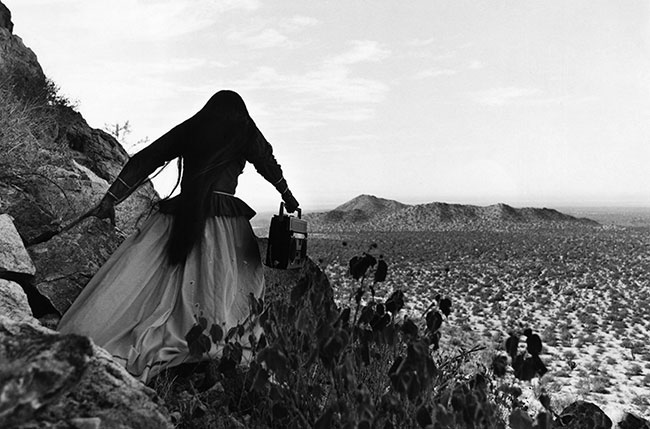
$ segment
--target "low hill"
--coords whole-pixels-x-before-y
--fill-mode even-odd
[[[315,213],[305,216],[309,221],[310,231],[315,232],[365,231],[420,231],[443,230],[486,230],[552,228],[585,227],[598,226],[597,222],[584,218],[577,218],[549,208],[515,208],[505,204],[498,204],[487,206],[452,204],[438,202],[410,205],[369,195],[361,195],[328,212]]]
[[[349,222],[358,223],[368,221],[379,216],[384,216],[390,213],[401,210],[409,206],[408,205],[392,200],[385,199],[370,195],[362,194],[328,212],[322,214],[325,222],[330,223]]]
[[[333,211],[344,211],[360,210],[369,213],[376,214],[382,212],[399,210],[408,207],[408,205],[397,201],[377,197],[372,195],[362,194],[343,204],[335,208]]]

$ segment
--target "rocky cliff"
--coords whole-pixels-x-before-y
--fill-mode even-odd
[[[103,350],[84,337],[59,334],[43,325],[55,326],[58,314],[65,310],[88,280],[129,232],[133,231],[142,212],[147,211],[156,195],[151,184],[145,185],[120,208],[117,213],[118,231],[99,219],[89,218],[64,234],[55,234],[61,227],[92,207],[101,197],[128,158],[127,153],[116,140],[103,131],[91,128],[66,100],[58,95],[56,88],[46,77],[35,55],[14,32],[10,11],[0,1],[0,150],[3,155],[0,159],[0,427],[85,427],[172,428],[168,414],[153,391],[135,380]]]
[[[151,184],[147,183],[117,208],[117,231],[94,219],[86,220],[68,233],[56,236],[58,230],[96,204],[128,159],[128,155],[118,141],[104,131],[91,128],[84,119],[57,90],[56,86],[46,78],[36,56],[13,31],[10,11],[0,2],[0,121],[0,151],[4,152],[0,164],[0,213],[7,213],[13,217],[17,229],[36,265],[36,274],[31,285],[26,286],[37,316],[54,311],[61,313],[96,270],[144,216],[157,196]]]

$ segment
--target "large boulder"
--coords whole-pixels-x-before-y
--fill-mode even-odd
[[[557,421],[554,426],[558,428],[575,429],[610,429],[612,426],[612,421],[598,406],[592,403],[584,401],[576,401],[565,408],[560,414]]]
[[[58,235],[43,243],[30,247],[29,251],[35,264],[38,268],[34,282],[36,289],[49,300],[55,309],[61,314],[66,311],[87,283],[101,266],[119,246],[124,237],[107,222],[90,216],[73,228]]]
[[[30,174],[17,173],[9,177],[0,177],[0,211],[10,214],[15,220],[15,225],[24,241],[30,245],[36,244],[49,238],[70,222],[86,212],[99,202],[110,184],[92,170],[71,158],[63,164],[56,165],[50,164],[35,167]],[[126,234],[133,232],[145,214],[149,212],[158,197],[151,184],[147,182],[116,208],[117,227]]]
[[[21,236],[25,241],[29,241],[47,232],[53,232],[58,229],[60,222],[55,215],[42,206],[36,197],[26,190],[25,183],[20,183],[20,178],[15,177],[10,179],[0,178],[0,212],[9,213],[15,219],[14,223]]]
[[[95,346],[88,338],[75,335],[62,335],[35,324],[15,322],[0,315],[0,427],[27,428],[99,427],[104,428],[172,428],[167,411],[157,403],[158,399],[153,391],[134,379],[102,349]]]

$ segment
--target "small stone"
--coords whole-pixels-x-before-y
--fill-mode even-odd
[[[70,424],[77,429],[99,429],[101,426],[101,419],[96,417],[92,417],[90,418],[75,418],[70,420]]]
[[[245,425],[234,417],[232,416],[228,416],[228,422],[231,428],[232,427],[234,429],[244,429],[248,426]]]
[[[177,411],[175,411],[170,413],[170,418],[173,423],[179,423],[182,417],[181,413]]]
[[[7,214],[2,214],[0,217],[0,276],[14,279],[21,276],[33,276],[35,273],[35,267],[23,244],[22,240],[14,225],[12,217]]]
[[[27,297],[22,287],[18,284],[11,281],[0,279],[0,314],[1,314],[16,322],[23,322],[36,321],[33,317],[32,311],[29,305]]]
[[[620,429],[650,429],[650,423],[646,420],[634,415],[630,413],[626,413],[623,419],[619,422],[618,427]]]

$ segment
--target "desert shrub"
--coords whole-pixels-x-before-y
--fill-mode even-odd
[[[597,373],[600,372],[600,366],[601,362],[597,359],[595,359],[591,361],[587,363],[586,362],[585,368],[593,373]]]
[[[560,343],[564,346],[569,348],[572,344],[573,334],[571,330],[571,327],[567,326],[560,327],[561,331],[559,337]]]
[[[563,369],[556,370],[554,373],[555,377],[560,378],[570,378],[572,375],[570,371],[572,371],[570,369],[566,368],[561,368]]]
[[[545,340],[546,344],[551,347],[555,347],[559,344],[557,336],[555,330],[555,326],[551,324],[552,325],[549,325],[543,330],[542,335]]]
[[[646,407],[650,406],[650,399],[647,398],[649,397],[643,396],[633,396],[630,402],[634,405],[641,407]]]
[[[606,376],[597,376],[593,378],[592,383],[591,392],[599,393],[604,394],[609,394],[610,392],[609,388],[613,385],[610,378]]]
[[[351,306],[340,308],[320,290],[306,279],[301,279],[292,291],[289,301],[278,301],[267,305],[250,297],[251,319],[225,333],[200,315],[186,338],[193,354],[202,355],[216,343],[223,348],[223,355],[215,365],[224,386],[228,410],[247,422],[248,427],[369,427],[425,427],[436,422],[443,427],[505,427],[501,409],[495,401],[497,389],[490,376],[491,370],[466,371],[466,365],[481,346],[450,353],[440,348],[441,329],[451,311],[451,300],[438,295],[420,319],[412,319],[401,314],[407,298],[401,290],[396,290],[385,299],[362,299],[385,279],[387,266],[368,253],[350,261],[349,273],[357,283]],[[241,366],[243,344],[252,344],[253,359],[248,367]],[[258,322],[265,332],[259,340],[245,335]]]
[[[626,375],[629,376],[638,376],[643,375],[643,369],[639,364],[633,363],[628,369],[627,367]]]
[[[383,302],[372,301],[361,306],[361,300],[365,292],[362,280],[368,268],[374,265],[372,257],[368,254],[351,261],[350,274],[361,282],[354,295],[355,308],[338,309],[332,306],[318,316],[312,310],[323,306],[322,296],[309,290],[309,285],[299,284],[292,293],[291,304],[272,306],[262,322],[265,332],[272,333],[266,337],[268,344],[258,355],[259,366],[250,366],[256,380],[265,380],[272,374],[280,384],[258,384],[257,388],[264,398],[271,398],[255,417],[277,427],[340,427],[354,425],[373,427],[414,427],[430,418],[433,412],[455,419],[460,410],[435,407],[433,400],[446,392],[455,396],[471,394],[462,389],[449,393],[454,384],[450,382],[465,357],[457,356],[436,364],[431,351],[438,349],[443,314],[449,315],[450,301],[444,298],[438,298],[437,307],[429,309],[421,323],[407,318],[398,321],[397,317],[404,304],[404,294],[398,290]],[[301,320],[299,330],[288,320]],[[427,398],[431,401],[427,409]]]
[[[576,357],[577,356],[574,350],[565,350],[563,354],[565,360],[569,361],[573,361]]]

